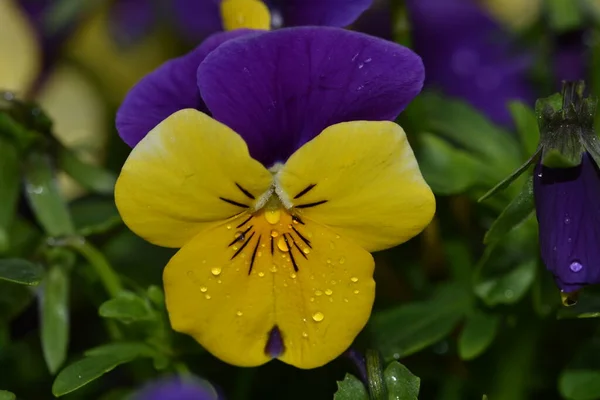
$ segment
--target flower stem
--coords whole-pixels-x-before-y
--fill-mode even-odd
[[[111,297],[116,297],[118,293],[122,291],[123,289],[121,282],[119,278],[104,255],[94,246],[84,239],[80,241],[72,244],[73,248],[89,262],[95,270],[103,285],[110,296]]]

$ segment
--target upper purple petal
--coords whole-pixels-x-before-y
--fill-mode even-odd
[[[421,90],[424,77],[424,71],[420,58],[409,49],[391,42],[359,33],[336,28],[314,27],[282,29],[232,41],[221,46],[207,57],[198,70],[198,82],[201,94],[213,117],[229,126],[244,138],[253,157],[268,166],[278,161],[284,161],[298,148],[329,126],[341,122],[360,120],[393,120]]]
[[[199,380],[193,379],[184,379],[172,377],[173,378],[167,378],[148,384],[137,393],[133,395],[132,400],[217,400],[218,397],[213,388]]]
[[[176,20],[177,27],[185,37],[191,41],[197,41],[203,39],[209,35],[223,30],[220,9],[220,4],[221,0],[172,0],[172,5]]]
[[[121,45],[126,46],[131,44],[137,41],[150,32],[157,20],[157,11],[155,8],[155,3],[151,0],[118,0],[111,5],[109,17],[110,28],[110,32],[116,42]]]
[[[355,21],[363,12],[369,8],[373,0],[275,0],[268,2],[276,21],[278,12],[281,17],[284,26],[305,26],[309,25],[318,26],[346,27]]]
[[[600,202],[600,176],[597,166],[587,153],[583,155],[581,165],[573,168],[559,169],[537,166],[534,177],[534,192],[539,230],[540,249],[543,262],[554,275],[557,285],[565,292],[571,292],[587,285],[600,283]]]
[[[196,82],[196,76],[198,67],[208,54],[224,42],[254,32],[250,30],[237,30],[235,31],[218,33],[208,38],[194,50],[184,56],[168,61],[138,82],[127,95],[117,113],[116,120],[117,129],[121,137],[129,146],[133,147],[151,130],[163,120],[176,111],[187,108],[194,108],[207,113],[207,109],[200,96]]]
[[[463,98],[494,121],[504,125],[512,125],[512,119],[506,104],[511,100],[520,100],[530,104],[534,100],[532,88],[528,78],[528,70],[532,62],[531,57],[515,52],[512,40],[504,30],[473,1],[457,0],[408,0],[407,5],[413,29],[414,50],[422,57],[427,73],[427,84],[438,87],[448,95]]]

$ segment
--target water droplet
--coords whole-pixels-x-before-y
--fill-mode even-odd
[[[359,85],[356,89],[356,91],[361,91],[364,87],[364,85]]]
[[[231,225],[227,225],[226,229],[227,228],[229,230],[231,230],[232,226]]]
[[[324,318],[324,314],[320,312],[317,312],[312,315],[312,318],[315,322],[319,322],[323,320]]]
[[[543,175],[541,172],[537,174],[538,178],[542,178],[543,176]]]
[[[362,69],[364,67],[364,63],[360,63],[358,66],[358,69]]]
[[[238,248],[237,246],[233,246],[232,248],[235,252],[236,250],[237,252]]]
[[[208,301],[209,300],[211,299],[211,296],[208,294],[206,294],[205,297]]]
[[[315,298],[314,297],[310,297],[310,301],[313,302],[314,302]]]
[[[343,257],[341,258],[340,258],[339,262],[340,264],[344,264],[345,262],[345,258]]]
[[[280,220],[281,215],[281,211],[277,209],[278,210],[270,210],[266,211],[264,215],[267,222],[273,225],[278,223]]]
[[[577,303],[579,293],[577,292],[566,293],[562,291],[561,291],[560,295],[561,297],[561,301],[564,306],[569,307],[576,305]]]
[[[514,295],[514,294],[513,290],[509,289],[507,289],[506,291],[505,289],[504,295],[507,299],[511,299]]]
[[[574,261],[569,265],[569,269],[573,272],[576,273],[581,271],[583,269],[583,265],[579,262],[578,261]]]
[[[258,251],[257,254],[258,257],[261,257],[262,256],[262,252],[260,251]]]
[[[276,265],[272,265],[270,269],[271,272],[273,273],[277,272],[277,268]]]
[[[327,264],[331,264],[331,260],[329,259],[326,260]]]
[[[278,249],[284,252],[288,252],[289,250],[289,248],[284,238],[280,238],[277,243],[277,247],[280,248]]]
[[[302,332],[302,337],[304,338],[308,338],[308,333],[306,332]]]
[[[299,222],[296,217],[292,217],[292,220],[293,224],[299,224]]]
[[[310,249],[308,248],[304,248],[303,250],[304,254],[308,254],[310,253]]]
[[[259,272],[258,275],[260,277],[264,277],[265,274],[263,272]]]
[[[568,243],[572,243],[572,239],[570,236],[567,240]]]
[[[237,311],[236,314],[238,316],[242,316],[243,314],[243,312],[241,311]]]
[[[368,58],[364,60],[364,63],[370,63],[372,60],[372,58]]]
[[[297,277],[296,273],[292,272],[290,275],[291,278],[294,279]]]
[[[346,298],[342,299],[345,300],[343,301],[347,303],[350,301]]]
[[[316,296],[320,296],[324,293],[320,290],[316,290],[315,293]]]
[[[220,267],[214,267],[211,269],[211,273],[215,276],[219,276],[221,274],[222,270]]]
[[[332,295],[333,291],[330,289],[326,289],[325,292],[325,294],[329,296]]]
[[[218,281],[217,279],[217,283],[220,284],[223,282],[219,279]]]
[[[358,290],[359,289],[353,291],[354,294],[358,294],[361,292]]]
[[[568,216],[566,217],[565,217],[564,221],[565,225],[566,225],[570,224],[571,220]]]
[[[353,283],[357,283],[359,279],[356,277],[351,277],[350,279]]]
[[[207,292],[208,288],[204,286],[202,286],[201,288],[200,286],[200,291],[204,293]]]
[[[274,238],[277,237],[279,235],[278,231],[274,230],[272,230],[270,235],[272,235],[270,236]]]
[[[336,285],[337,282],[335,280],[331,280],[330,282],[332,285]]]

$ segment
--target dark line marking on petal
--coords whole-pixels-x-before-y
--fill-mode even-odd
[[[237,250],[231,258],[231,260],[235,258],[247,245],[251,240],[255,233],[256,232],[252,232],[252,233],[249,237],[247,241],[245,241],[241,247]]]
[[[275,254],[274,253],[274,239],[272,236],[270,239],[270,245],[271,255]]]
[[[287,234],[284,234],[283,236],[287,246],[289,250],[290,259],[293,265],[295,273],[296,271],[297,273],[299,269],[293,256],[292,248],[290,246],[287,238]]]
[[[292,220],[299,223],[303,225],[305,225],[305,224],[300,218],[300,217],[294,215],[293,217],[292,215]]]
[[[250,216],[245,220],[243,222],[236,226],[236,228],[239,228],[243,226],[244,225],[254,217],[252,215]]]
[[[323,200],[315,202],[299,205],[294,206],[297,208],[308,208],[320,205],[325,203],[329,201],[327,200]]]
[[[260,234],[257,241],[257,242],[252,254],[250,265],[248,273],[250,276],[253,266],[256,256],[258,248],[260,244],[261,238]]]
[[[253,195],[248,191],[242,187],[242,186],[237,183],[234,184],[239,188],[237,189],[239,189],[248,197],[253,200],[255,199],[255,196]]]
[[[300,253],[305,259],[308,259],[307,256],[295,241],[292,235],[290,233],[290,237],[294,245]],[[291,250],[290,248],[290,252],[291,254]]]
[[[310,240],[306,238],[294,227],[292,227],[293,230],[307,246],[312,249],[311,242]]]
[[[220,197],[219,198],[219,199],[230,204],[240,207],[245,208],[249,208],[249,206],[232,200],[226,198]]]
[[[301,191],[295,196],[294,195],[294,199],[297,199],[301,197],[307,193],[311,190],[317,185],[315,184],[311,184],[306,187],[306,188]]]
[[[229,247],[231,247],[236,242],[245,240],[245,235],[251,230],[253,226],[250,226],[231,242],[228,246]]]

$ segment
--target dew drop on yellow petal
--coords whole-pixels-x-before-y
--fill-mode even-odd
[[[236,314],[238,316],[242,316],[243,314],[243,312],[241,311],[237,311]]]
[[[227,225],[227,229],[229,230],[233,228],[232,227],[231,225]]]
[[[356,277],[351,277],[351,278],[350,280],[355,283],[358,282],[358,278]]]
[[[270,236],[274,238],[277,237],[279,234],[279,232],[275,230],[272,230],[270,235],[272,235]]]
[[[238,248],[237,246],[233,246],[232,248],[235,252],[236,250],[237,252]],[[243,254],[242,255],[243,257]]]
[[[213,267],[211,270],[212,275],[217,276],[219,276],[221,274],[222,270],[220,267]]]
[[[310,249],[308,248],[304,248],[303,251],[305,254],[309,254],[310,253]]]
[[[324,293],[320,290],[316,290],[315,293],[316,296],[320,296]]]
[[[290,275],[291,278],[294,279],[297,277],[296,273],[292,272]]]
[[[208,294],[206,294],[205,297],[207,300],[211,299],[211,296]]]
[[[317,312],[312,315],[312,319],[316,322],[321,322],[324,318],[324,314],[320,312]]]
[[[263,272],[259,272],[258,275],[260,277],[264,277],[265,274]]]
[[[306,332],[302,332],[303,339],[304,338],[308,338],[308,333]]]
[[[310,301],[313,302],[314,302],[315,298],[314,297],[310,297]]]
[[[203,285],[200,289],[200,291],[204,293],[207,292],[208,288],[204,286]]]
[[[277,268],[276,265],[272,265],[270,269],[270,271],[274,273],[277,272]]]
[[[332,295],[333,291],[330,289],[326,289],[325,292],[325,294],[329,296]]]
[[[360,292],[358,289],[356,291],[355,289],[353,293],[355,294],[359,294]]]
[[[278,223],[280,220],[281,215],[281,211],[277,209],[278,210],[270,210],[266,211],[264,215],[267,222],[273,225]]]
[[[289,250],[289,248],[286,242],[283,238],[280,238],[277,243],[277,245],[280,250],[284,252],[288,252]]]
[[[339,262],[340,264],[344,264],[345,262],[345,258],[343,257],[341,258],[340,258]]]

